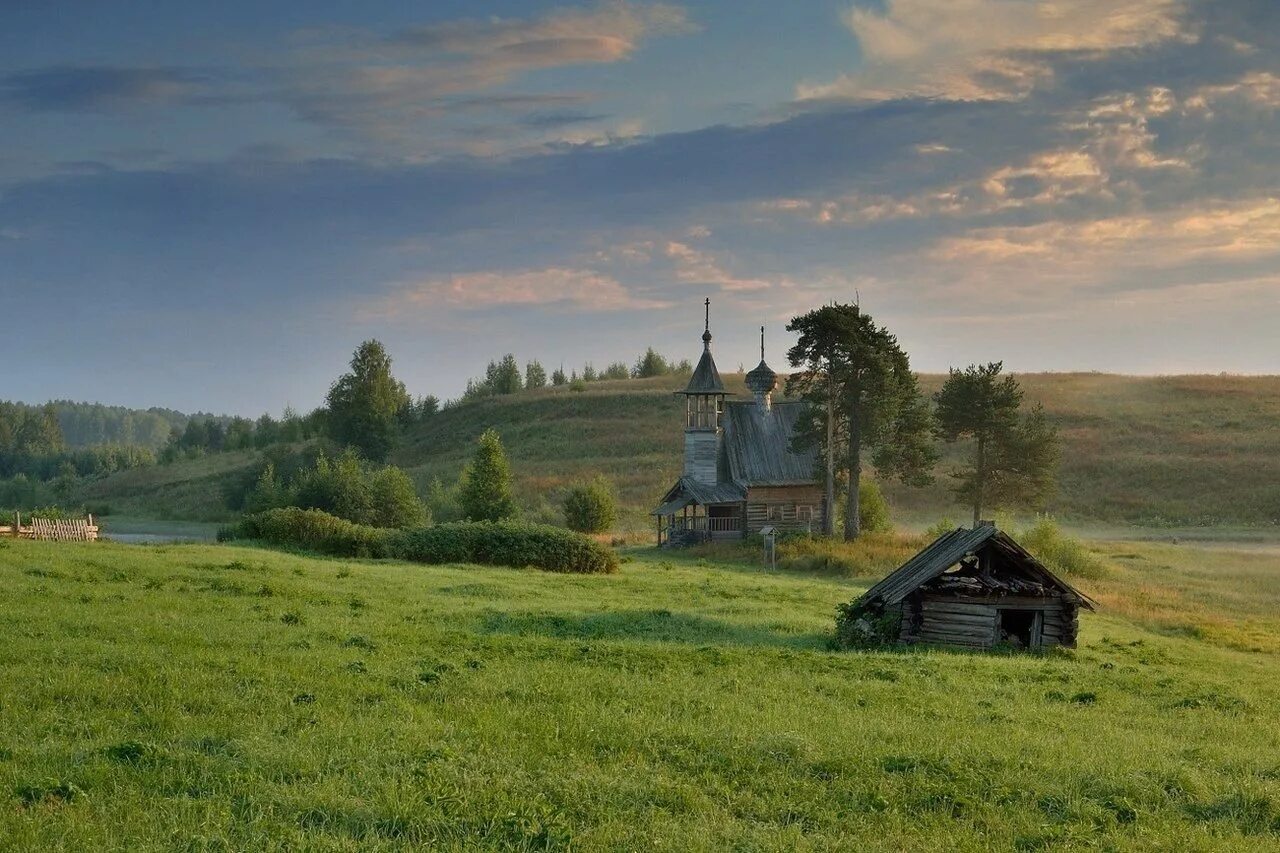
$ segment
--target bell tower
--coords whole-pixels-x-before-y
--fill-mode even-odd
[[[722,435],[722,424],[726,391],[711,353],[712,336],[709,329],[709,311],[710,299],[704,301],[705,312],[702,355],[686,388],[679,393],[685,397],[686,409],[684,468],[683,475],[693,480],[710,485],[716,484],[719,452]]]

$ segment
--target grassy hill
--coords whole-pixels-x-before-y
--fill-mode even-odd
[[[1195,376],[1147,378],[1094,374],[1021,374],[1028,401],[1040,400],[1061,432],[1065,448],[1059,491],[1049,511],[1072,522],[1159,526],[1276,525],[1280,512],[1280,377]],[[672,394],[680,380],[660,379],[590,383],[583,392],[551,389],[489,399],[450,408],[412,431],[392,460],[410,471],[424,490],[433,478],[453,482],[483,429],[498,428],[510,454],[524,504],[552,516],[557,490],[576,479],[603,473],[617,483],[626,509],[624,524],[634,530],[648,529],[646,514],[680,470],[683,413],[680,400]],[[256,464],[253,454],[231,454],[114,476],[87,488],[85,499],[110,503],[115,511],[157,517],[216,519],[226,516],[219,485]],[[966,511],[950,502],[945,473],[953,462],[943,459],[939,483],[928,489],[887,488],[899,518],[930,521],[946,514],[963,519]],[[730,389],[745,395],[741,375],[725,377]],[[924,376],[921,383],[932,392],[943,377]]]
[[[166,849],[828,850],[835,849],[1270,849],[1280,842],[1280,739],[1273,712],[1280,700],[1280,557],[1151,545],[1108,545],[1109,578],[1081,583],[1104,607],[1082,617],[1081,649],[1044,656],[1004,656],[935,651],[836,653],[825,649],[835,604],[855,596],[868,582],[767,574],[757,568],[637,551],[615,576],[563,576],[508,569],[323,560],[239,547],[0,542],[0,622],[11,627],[0,647],[0,845],[13,850]]]
[[[1020,376],[1029,401],[1040,400],[1062,435],[1064,450],[1059,492],[1049,511],[1074,521],[1161,525],[1274,525],[1280,518],[1280,377],[1201,376],[1145,378],[1095,374],[1028,374]],[[656,379],[593,384],[580,394],[557,389],[486,400],[447,411],[412,434],[395,457],[424,484],[436,476],[448,481],[457,475],[479,433],[491,425],[502,433],[527,501],[599,471],[615,480],[636,524],[680,471],[683,412],[681,400],[671,393],[679,381]],[[951,503],[945,474],[955,460],[943,458],[938,485],[918,491],[891,486],[888,490],[898,513],[917,519],[949,514],[963,518],[965,510]],[[726,376],[729,389],[747,397],[741,375]],[[921,385],[930,393],[940,387],[942,376],[923,376]]]

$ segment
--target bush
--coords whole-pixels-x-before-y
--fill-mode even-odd
[[[373,526],[387,528],[406,528],[426,524],[430,519],[422,502],[418,497],[413,481],[403,470],[393,467],[385,467],[372,473],[368,479],[371,501],[371,511],[367,522]]]
[[[602,533],[611,529],[617,520],[617,503],[613,487],[605,477],[599,476],[588,483],[576,485],[570,488],[563,501],[562,506],[567,526],[572,530],[584,533]]]
[[[833,646],[840,649],[875,648],[896,644],[899,638],[901,623],[901,613],[894,611],[882,613],[876,613],[852,603],[837,605],[836,632],[833,642]]]
[[[893,528],[890,516],[889,505],[876,481],[863,477],[859,482],[859,516],[861,533],[884,533],[891,532]]]
[[[246,511],[251,514],[284,507],[294,507],[319,510],[355,523],[390,528],[417,526],[429,520],[425,507],[418,497],[412,481],[406,473],[393,466],[368,469],[353,451],[348,450],[336,459],[330,459],[321,451],[312,467],[299,467],[287,485],[278,473],[274,462],[268,461],[242,502]]]
[[[1053,571],[1069,576],[1090,579],[1105,578],[1109,573],[1107,567],[1099,557],[1088,549],[1081,541],[1064,533],[1056,522],[1050,516],[1040,516],[1032,527],[1015,537],[1023,547]]]
[[[944,516],[925,530],[924,535],[931,540],[935,540],[956,530],[959,525],[952,519]]]
[[[473,563],[519,567],[532,566],[551,571],[574,573],[611,573],[618,568],[617,558],[612,550],[581,534],[551,526],[511,522],[457,522],[414,529],[393,534],[389,544],[390,553],[399,559],[430,564],[453,563]]]
[[[351,522],[318,510],[288,507],[274,509],[246,517],[231,532],[219,531],[219,538],[234,538],[255,540],[272,544],[292,546],[333,556],[354,557],[384,557],[388,555],[388,531]]]

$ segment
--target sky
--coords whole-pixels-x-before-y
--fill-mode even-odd
[[[244,414],[316,407],[361,340],[382,339],[411,393],[451,398],[506,351],[551,367],[633,360],[650,344],[671,357],[697,359],[704,298],[711,298],[715,353],[723,371],[758,361],[758,326],[766,326],[770,364],[784,368],[788,318],[829,301],[857,302],[895,333],[921,372],[1000,359],[1013,371],[1086,370],[1133,373],[1280,373],[1280,4],[1272,0],[704,0],[700,2],[337,2],[0,0],[0,398],[40,401],[55,397]]]

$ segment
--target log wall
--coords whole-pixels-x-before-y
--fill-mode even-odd
[[[1075,647],[1078,631],[1078,615],[1076,607],[1058,597],[1017,597],[983,598],[968,596],[952,596],[936,594],[914,594],[903,603],[903,618],[900,638],[903,642],[936,644],[972,648],[990,648],[1000,640],[1000,610],[1039,611],[1042,620],[1040,638],[1041,648],[1056,645]]]
[[[824,500],[822,487],[816,486],[791,486],[769,487],[755,486],[748,489],[746,512],[746,533],[755,535],[765,526],[771,525],[780,530],[811,530],[818,534],[823,528]],[[810,507],[810,519],[801,519],[799,511],[800,506]],[[770,518],[771,509],[774,517]]]

